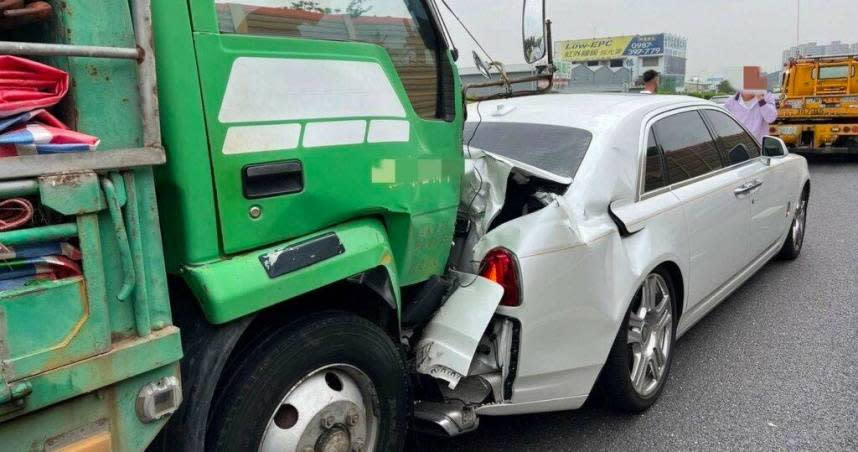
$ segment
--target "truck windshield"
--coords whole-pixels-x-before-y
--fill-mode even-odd
[[[452,102],[452,89],[443,87],[438,78],[443,77],[440,64],[444,47],[423,0],[213,0],[216,5],[220,33],[343,41],[359,41],[378,45],[386,49],[397,71],[415,110],[421,117],[450,119],[447,103]]]
[[[478,125],[474,122],[466,122],[463,136],[465,144],[509,158],[564,177],[574,177],[592,139],[592,134],[587,130],[571,127],[529,123],[491,122],[483,122]]]
[[[823,79],[848,78],[848,66],[844,65],[840,66],[820,67],[819,70],[819,79]]]

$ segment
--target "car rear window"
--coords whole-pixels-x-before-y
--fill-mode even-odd
[[[499,122],[466,122],[463,136],[465,144],[507,157],[564,177],[574,177],[592,140],[592,134],[586,130],[572,127],[527,123]]]

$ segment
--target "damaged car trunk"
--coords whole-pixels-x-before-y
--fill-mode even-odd
[[[498,306],[515,307],[521,303],[520,275],[516,256],[509,250],[493,245],[492,236],[503,229],[514,231],[517,220],[542,216],[566,218],[566,209],[562,196],[570,184],[591,139],[589,132],[575,128],[521,123],[482,123],[466,125],[465,134],[466,169],[463,181],[459,218],[449,264],[454,286],[443,304],[426,324],[413,332],[414,367],[420,378],[416,392],[415,429],[424,433],[452,436],[476,429],[480,410],[510,402],[517,368],[520,333],[519,320],[498,313]]]

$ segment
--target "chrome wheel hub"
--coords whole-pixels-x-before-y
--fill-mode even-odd
[[[362,452],[374,449],[379,427],[379,402],[373,385],[368,376],[355,367],[344,364],[337,364],[318,369],[310,373],[290,389],[270,418],[258,450],[262,452]]]
[[[651,274],[644,281],[630,313],[627,328],[627,339],[630,358],[630,377],[632,385],[638,394],[643,397],[649,396],[656,391],[664,377],[669,356],[673,331],[672,304],[666,282],[660,274]]]
[[[796,248],[800,248],[803,241],[806,219],[806,214],[807,200],[803,198],[798,204],[796,208],[794,221],[792,227],[792,240]]]

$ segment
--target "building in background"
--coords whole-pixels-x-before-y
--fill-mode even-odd
[[[610,91],[628,91],[640,86],[639,79],[646,70],[653,69],[661,73],[661,87],[667,90],[674,91],[683,87],[685,83],[687,40],[683,37],[667,33],[660,34],[608,37],[600,38],[557,41],[554,45],[554,60],[558,70],[555,74],[555,87],[558,91],[577,92]]]
[[[787,64],[791,58],[822,56],[839,55],[854,53],[858,53],[858,42],[850,44],[839,41],[834,41],[829,44],[819,44],[815,42],[804,43],[797,46],[793,46],[783,51],[783,55],[782,60],[783,64]]]

